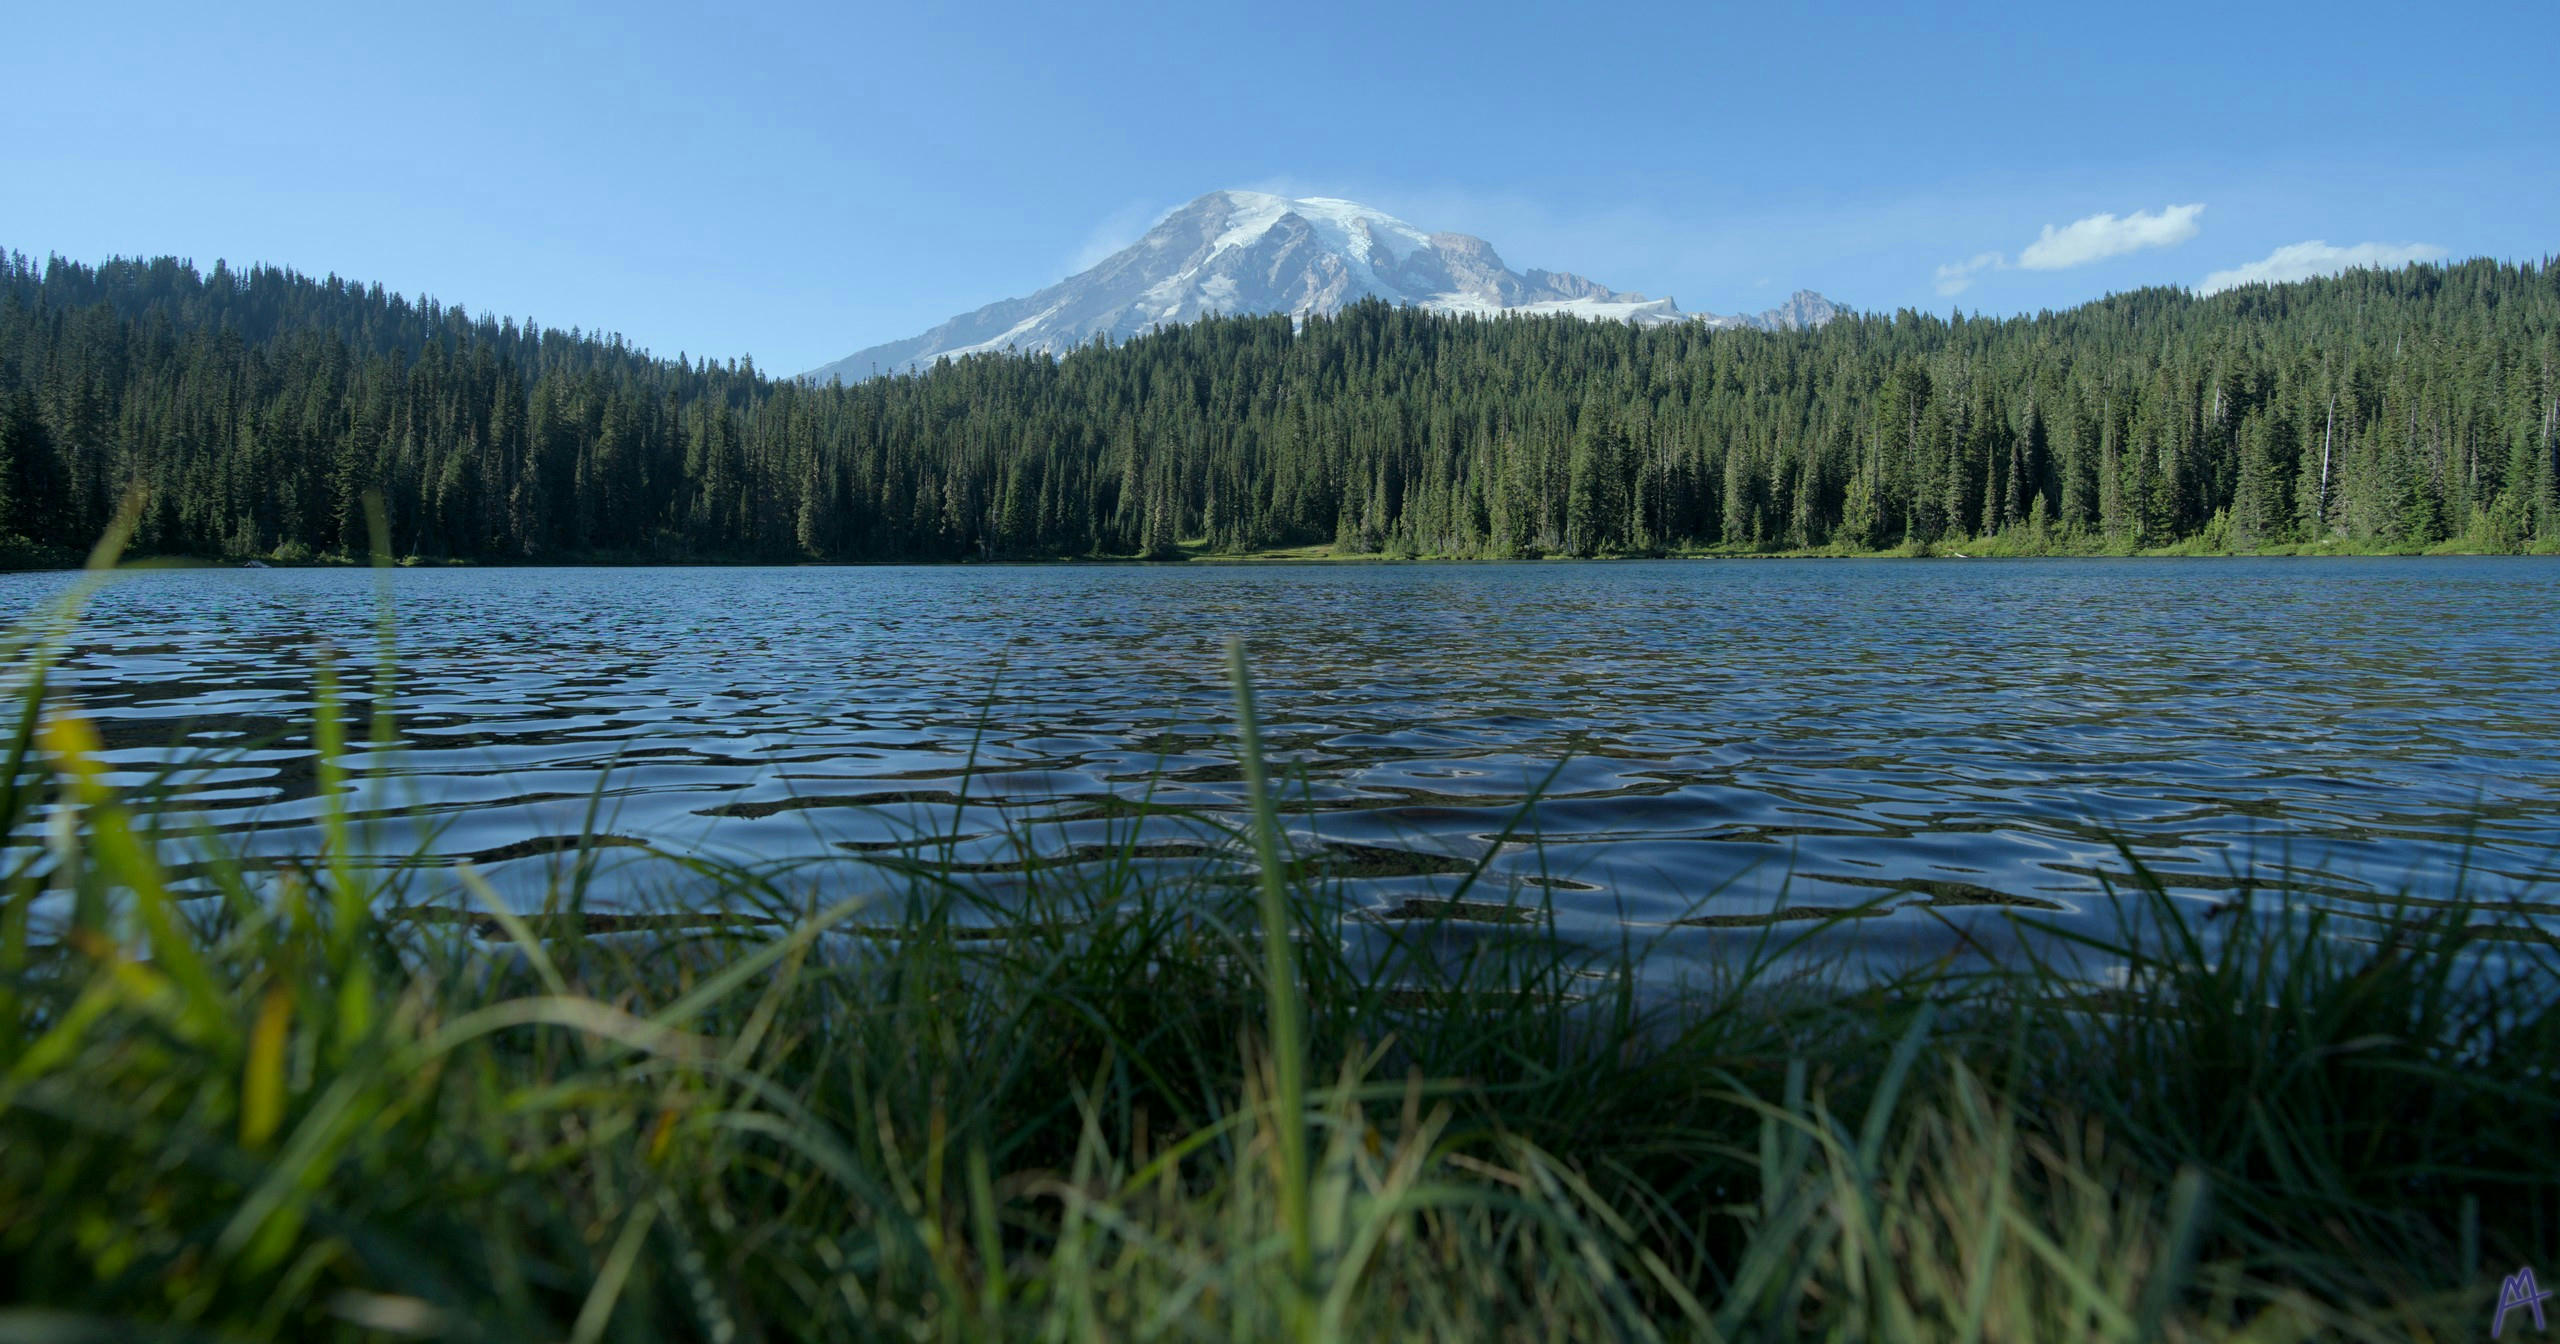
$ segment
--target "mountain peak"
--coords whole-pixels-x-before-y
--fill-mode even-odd
[[[1220,313],[1330,314],[1361,298],[1376,297],[1450,314],[1559,313],[1653,325],[1691,319],[1672,300],[1622,292],[1572,273],[1511,270],[1486,240],[1463,233],[1428,232],[1374,207],[1334,197],[1297,198],[1234,189],[1208,192],[1162,218],[1138,241],[1056,286],[960,315],[915,338],[866,349],[803,376],[818,381],[848,381],[962,355],[1007,349],[1058,354],[1101,336],[1123,341],[1152,329]],[[1752,317],[1695,316],[1712,326],[1797,329],[1827,322],[1838,310],[1820,296],[1801,290],[1783,307]]]

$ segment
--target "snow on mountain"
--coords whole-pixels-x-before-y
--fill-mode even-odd
[[[1820,295],[1801,290],[1784,306],[1754,316],[1683,314],[1671,299],[1614,291],[1582,276],[1536,270],[1512,272],[1486,241],[1469,235],[1428,232],[1360,203],[1331,198],[1292,199],[1263,193],[1223,190],[1202,196],[1158,222],[1142,239],[1085,271],[1025,298],[1005,300],[952,319],[919,336],[866,349],[802,375],[815,381],[850,381],[929,364],[937,358],[1008,349],[1058,354],[1105,335],[1115,342],[1215,313],[1330,314],[1370,296],[1450,314],[1551,313],[1653,325],[1693,319],[1713,326],[1789,330],[1822,325],[1839,311]]]

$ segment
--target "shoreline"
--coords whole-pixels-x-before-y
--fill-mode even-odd
[[[1484,556],[1437,554],[1342,553],[1322,544],[1228,553],[1188,544],[1174,557],[1085,556],[865,559],[787,559],[689,556],[643,557],[609,553],[499,560],[409,556],[393,559],[392,567],[429,569],[672,568],[809,568],[1171,566],[1603,564],[1650,561],[1881,560],[2055,560],[2393,558],[2560,558],[2560,542],[2540,543],[2525,549],[2498,549],[2448,542],[2422,547],[2292,543],[2242,550],[2206,550],[2187,542],[2134,550],[2079,547],[2013,548],[1995,539],[1957,544],[1921,543],[1871,550],[1813,547],[1757,550],[1698,548],[1590,556],[1551,554]],[[179,554],[124,559],[118,569],[342,569],[370,567],[356,558],[336,555],[294,560],[267,557],[213,557]],[[0,573],[77,573],[83,566],[67,556],[64,563],[0,566]]]

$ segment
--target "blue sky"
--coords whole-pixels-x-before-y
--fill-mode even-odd
[[[0,104],[0,246],[85,259],[142,254],[282,263],[558,325],[620,331],[661,354],[751,355],[767,370],[793,372],[1057,280],[1202,191],[1243,186],[1362,199],[1422,226],[1486,236],[1513,266],[1570,270],[1706,311],[1758,310],[1801,286],[1864,309],[2036,311],[2145,283],[2184,284],[2428,253],[2529,258],[2560,251],[2560,5],[1791,6],[1079,5],[967,5],[551,6],[46,5],[13,13],[0,59],[12,91]]]

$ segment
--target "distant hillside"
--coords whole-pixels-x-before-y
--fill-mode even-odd
[[[2363,546],[2560,546],[2560,286],[2550,265],[2470,261],[2197,296],[2155,288],[2032,319],[1846,316],[1802,333],[1594,322],[1559,316],[1476,323],[1368,298],[1329,316],[1210,317],[1117,347],[1050,357],[971,356],[940,372],[823,388],[733,365],[653,359],[615,338],[543,330],[277,269],[201,273],[172,261],[36,265],[14,254],[0,265],[0,553],[24,561],[84,548],[136,490],[141,551],[286,558],[364,550],[363,494],[383,494],[396,551],[428,557],[830,560],[1166,554],[1179,542],[1227,551],[1318,542],[1349,552],[1474,555],[1631,553],[1669,547],[1878,546],[1997,537],[2013,548],[2264,545],[2335,538]]]

